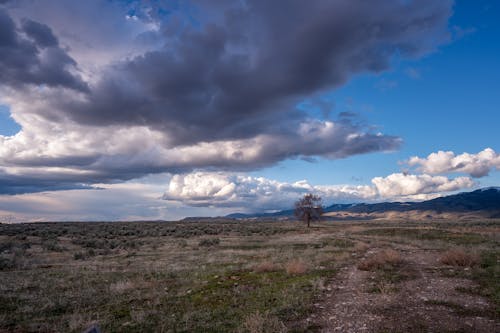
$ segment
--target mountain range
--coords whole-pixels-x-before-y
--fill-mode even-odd
[[[341,204],[335,204],[325,207],[323,216],[332,219],[355,219],[394,218],[412,218],[417,219],[424,218],[434,218],[439,217],[443,218],[454,217],[475,217],[500,218],[500,187],[490,187],[468,192],[464,192],[420,202],[393,202],[371,203]],[[238,213],[227,215],[227,218],[243,219],[266,218],[280,218],[284,219],[293,217],[294,213],[293,208],[272,213],[266,213],[244,214]]]

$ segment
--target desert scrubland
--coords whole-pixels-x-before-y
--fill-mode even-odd
[[[366,221],[325,221],[308,228],[300,222],[284,221],[242,221],[222,220],[174,222],[84,223],[41,223],[0,225],[0,332],[81,332],[96,322],[103,332],[435,332],[500,332],[500,219],[430,221],[388,220]]]

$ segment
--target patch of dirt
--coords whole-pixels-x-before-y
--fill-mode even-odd
[[[407,245],[401,245],[396,250],[400,251],[405,263],[403,268],[411,271],[410,278],[396,283],[389,283],[387,289],[383,286],[374,291],[375,272],[362,271],[357,268],[358,260],[343,268],[328,286],[324,295],[323,302],[315,304],[318,310],[307,319],[308,323],[321,327],[320,332],[342,332],[346,333],[367,332],[472,332],[484,333],[500,332],[500,322],[494,318],[493,305],[480,296],[458,292],[457,288],[474,288],[473,282],[467,279],[442,276],[439,269],[443,265],[438,262],[439,253]],[[364,256],[370,255],[380,249],[371,249]]]

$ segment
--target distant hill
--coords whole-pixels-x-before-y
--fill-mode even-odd
[[[441,212],[457,212],[480,211],[485,211],[500,210],[500,188],[486,188],[470,192],[464,192],[421,202],[393,202],[389,203],[361,204],[354,205],[347,211],[362,213],[382,212],[391,211],[404,211],[427,210]]]
[[[469,192],[465,192],[420,202],[388,202],[369,204],[365,203],[353,204],[336,204],[324,208],[325,216],[341,218],[372,218],[383,217],[389,213],[395,217],[410,217],[409,213],[412,213],[411,217],[425,216],[432,217],[438,214],[457,214],[466,215],[472,213],[486,217],[500,217],[500,187],[490,187]],[[288,218],[293,217],[293,209],[269,213],[245,214],[237,213],[228,215],[225,217],[239,219],[262,218]]]

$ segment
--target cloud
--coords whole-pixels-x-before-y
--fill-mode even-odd
[[[314,193],[320,195],[327,204],[340,202],[344,203],[393,200],[421,200],[430,198],[443,193],[450,192],[472,187],[476,184],[469,177],[460,177],[453,179],[441,176],[419,175],[410,175],[397,173],[384,177],[372,178],[372,185],[323,185],[315,186],[311,185],[305,180],[292,183],[280,182],[260,177],[253,177],[237,174],[217,172],[218,173],[197,172],[188,174],[176,175],[171,178],[163,199],[170,201],[180,202],[186,205],[197,207],[234,207],[244,211],[259,211],[285,209],[292,207],[294,201],[306,193]]]
[[[316,193],[322,196],[324,204],[383,201],[390,200],[423,200],[436,197],[444,192],[462,189],[472,186],[473,182],[465,177],[450,179],[440,176],[393,174],[383,178],[379,177],[372,180],[372,185],[311,185],[305,180],[289,183],[258,177],[252,177],[239,173],[217,172],[196,172],[187,174],[169,175],[161,174],[123,183],[111,184],[96,184],[96,188],[83,191],[63,189],[56,191],[0,196],[0,222],[52,221],[91,221],[179,219],[188,216],[221,216],[236,212],[253,212],[272,211],[293,208],[293,202],[306,193]]]
[[[67,88],[83,91],[87,89],[87,85],[73,72],[76,71],[76,62],[60,47],[57,39],[47,25],[29,20],[24,20],[22,25],[19,29],[13,20],[7,12],[0,8],[0,78],[1,84],[16,88],[20,88],[27,84],[36,85],[46,85],[50,87]]]
[[[326,111],[321,119],[316,119],[296,106],[301,102],[340,86],[359,73],[384,71],[389,68],[393,57],[418,58],[433,51],[440,45],[449,41],[447,25],[452,9],[452,1],[405,2],[394,0],[382,4],[364,1],[289,1],[286,5],[287,15],[281,15],[284,5],[262,0],[205,2],[193,1],[177,6],[168,1],[147,2],[113,1],[8,1],[0,10],[0,100],[9,106],[13,118],[23,129],[14,136],[0,136],[0,193],[18,193],[87,186],[98,183],[114,183],[162,172],[183,173],[195,170],[246,170],[264,167],[289,158],[345,158],[353,155],[399,149],[401,138],[373,132],[372,127],[357,124],[353,118],[333,120]],[[16,186],[8,179],[16,179],[21,186]],[[96,12],[102,19],[95,21]]]
[[[459,177],[452,179],[442,176],[433,176],[425,174],[419,175],[414,175],[397,173],[384,177],[376,177],[371,180],[381,198],[389,198],[406,197],[414,195],[455,191],[471,187],[475,184],[469,177]]]
[[[217,172],[213,173],[203,172],[197,172],[188,174],[181,174],[173,176],[163,197],[166,200],[180,202],[189,206],[202,207],[232,207],[249,211],[262,211],[289,208],[296,199],[305,193],[314,192],[326,197],[324,199],[337,198],[346,199],[373,195],[369,188],[352,186],[344,187],[323,186],[315,187],[304,180],[293,183],[280,182],[260,177],[254,177],[238,174]]]
[[[184,144],[199,141],[246,138],[264,132],[269,133],[276,130],[275,123],[288,122],[301,115],[293,112],[294,106],[306,96],[342,85],[355,74],[362,72],[379,72],[389,68],[391,59],[397,53],[411,59],[430,52],[439,44],[448,41],[447,20],[451,12],[451,3],[446,1],[437,3],[429,1],[427,5],[392,1],[381,6],[371,2],[318,1],[313,4],[300,1],[287,2],[287,15],[280,15],[284,6],[266,1],[248,1],[245,6],[221,1],[210,9],[201,2],[194,3],[202,13],[199,18],[201,27],[194,29],[183,25],[175,29],[169,21],[161,23],[160,33],[167,28],[168,36],[164,38],[165,46],[117,63],[96,80],[88,97],[58,103],[57,108],[73,120],[90,125],[127,125],[139,123],[171,133],[174,144]],[[217,10],[217,15],[204,16]]]
[[[78,188],[90,184],[122,181],[140,177],[146,174],[166,172],[174,173],[206,168],[230,170],[247,170],[267,166],[285,159],[320,155],[334,159],[379,150],[394,150],[400,145],[400,138],[367,133],[357,126],[330,122],[310,121],[301,123],[295,132],[285,133],[281,135],[260,135],[250,139],[230,141],[207,142],[189,146],[171,147],[160,143],[168,141],[163,133],[143,127],[117,128],[112,131],[101,129],[94,129],[90,131],[85,127],[78,126],[59,128],[32,120],[29,126],[13,137],[0,137],[0,156],[4,159],[6,167],[0,168],[0,193],[22,193],[61,188],[67,188],[73,182]],[[65,144],[77,137],[79,141],[69,146]]]
[[[404,162],[411,166],[416,166],[419,171],[431,174],[439,174],[456,172],[468,174],[476,178],[487,176],[492,169],[500,170],[500,155],[490,148],[487,148],[476,154],[463,153],[458,155],[451,151],[439,151],[436,153],[429,154],[426,158],[422,158],[415,156]]]
[[[167,206],[164,201],[160,199],[162,188],[157,185],[145,183],[143,178],[141,183],[104,184],[98,189],[92,189],[84,191],[78,190],[62,190],[50,192],[9,196],[0,196],[0,221],[4,222],[49,221],[99,221],[177,219],[187,215],[188,211],[173,205]]]

